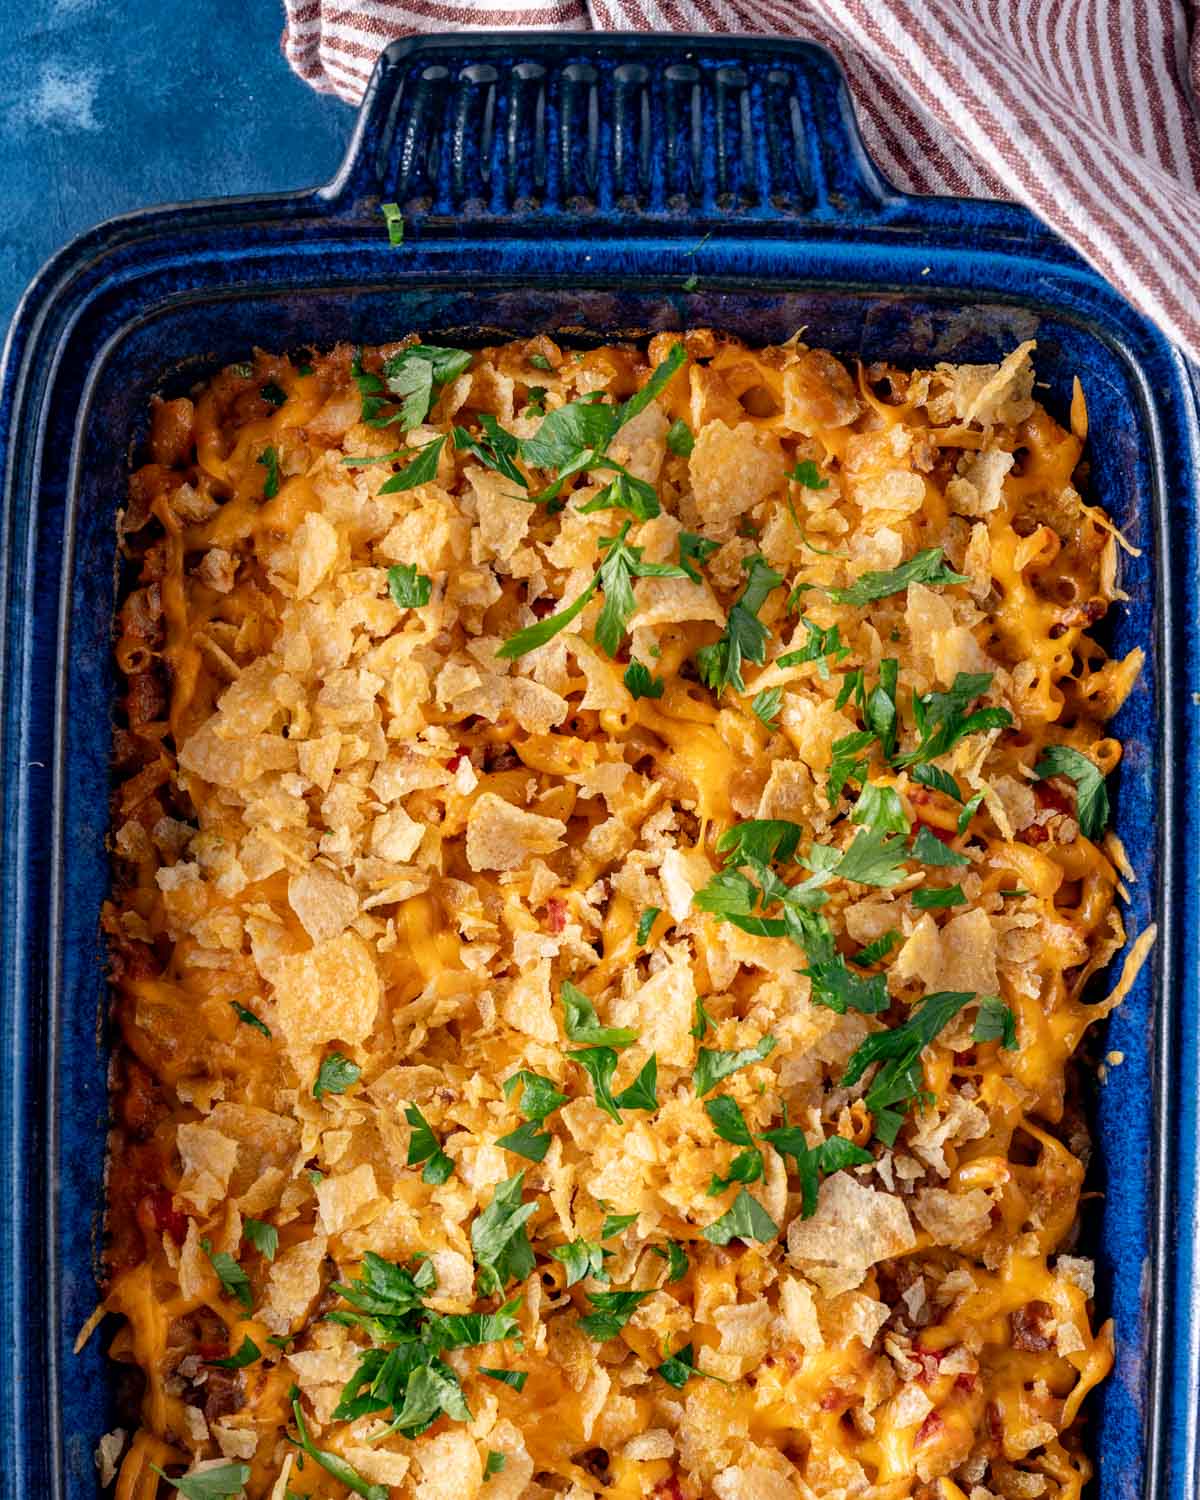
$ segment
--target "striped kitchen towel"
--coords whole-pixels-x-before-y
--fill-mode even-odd
[[[283,49],[290,64],[310,85],[354,103],[360,98],[377,54],[389,40],[415,32],[505,28],[752,33],[803,36],[823,43],[837,56],[848,76],[869,150],[891,180],[908,192],[1009,197],[1027,203],[1193,357],[1200,357],[1200,142],[1195,100],[1200,87],[1200,39],[1195,36],[1198,0],[287,0]]]

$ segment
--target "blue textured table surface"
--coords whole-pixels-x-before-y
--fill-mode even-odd
[[[354,112],[336,99],[315,94],[290,73],[278,49],[283,13],[275,0],[0,0],[0,204],[0,331],[5,328],[21,291],[48,256],[76,234],[109,216],[152,203],[311,186],[332,176],[352,129]]]

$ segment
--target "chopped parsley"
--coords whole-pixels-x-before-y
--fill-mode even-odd
[[[267,500],[275,498],[279,492],[280,482],[279,456],[275,447],[271,446],[266,448],[256,462],[267,470],[263,486],[263,497]]]
[[[995,996],[980,997],[980,1004],[972,1034],[973,1040],[977,1042],[999,1041],[1004,1050],[1017,1050],[1018,1046],[1014,1014],[1009,1006]]]
[[[1077,750],[1065,745],[1055,744],[1045,748],[1035,767],[1035,775],[1042,780],[1054,775],[1066,777],[1075,783],[1077,820],[1082,833],[1090,840],[1096,840],[1103,831],[1109,819],[1110,810],[1104,775],[1092,760]]]
[[[554,367],[548,357],[540,353],[531,354],[528,358],[529,364],[535,368],[547,372],[552,371]]]
[[[861,967],[867,967],[879,961],[889,953],[891,949],[902,941],[901,934],[893,928],[860,950],[858,954],[853,956],[852,962]]]
[[[433,581],[426,575],[419,574],[415,564],[399,564],[388,568],[387,576],[389,595],[400,608],[422,608],[430,602]]]
[[[695,1019],[690,1031],[690,1035],[701,1041],[707,1033],[709,1029],[713,1029],[713,1023],[708,1015],[701,996],[697,995],[695,1002]]]
[[[293,1414],[299,1435],[297,1446],[316,1463],[347,1488],[367,1500],[388,1500],[389,1486],[367,1482],[342,1456],[318,1449],[313,1443],[305,1424],[299,1397],[295,1396],[292,1402]],[[410,1384],[420,1374],[419,1369],[410,1377]],[[461,1420],[469,1420],[469,1414]]]
[[[335,1051],[322,1059],[313,1088],[313,1096],[319,1100],[327,1094],[342,1094],[359,1080],[361,1069],[339,1052]]]
[[[273,1261],[278,1249],[278,1231],[275,1226],[251,1217],[243,1219],[243,1236],[267,1261]]]
[[[799,1127],[785,1125],[764,1133],[762,1138],[770,1142],[780,1153],[793,1159],[800,1184],[802,1199],[802,1218],[809,1218],[815,1213],[818,1201],[819,1183],[823,1177],[852,1166],[869,1164],[873,1159],[871,1153],[841,1136],[831,1137],[810,1148],[804,1133]]]
[[[748,863],[792,862],[803,830],[799,824],[787,820],[771,819],[748,819],[734,825],[721,834],[716,845],[717,852],[725,857],[725,868],[735,868]]]
[[[939,888],[921,888],[912,892],[911,899],[914,908],[921,910],[930,910],[947,908],[966,903],[966,898],[959,883],[949,887]]]
[[[270,1028],[256,1015],[246,1007],[235,1001],[229,1001],[230,1005],[240,1022],[260,1032],[270,1039],[272,1035]]]
[[[702,579],[700,574],[692,564],[696,563],[703,564],[719,547],[718,543],[702,536],[686,531],[680,531],[679,539],[680,565],[685,575],[695,583],[700,583]]]
[[[253,1305],[253,1293],[249,1277],[232,1256],[225,1252],[212,1252],[211,1241],[202,1238],[201,1246],[208,1258],[219,1280],[224,1293],[235,1298],[245,1311],[249,1312]]]
[[[523,1123],[515,1130],[497,1139],[497,1145],[531,1161],[540,1162],[544,1159],[552,1139],[550,1133],[539,1129],[536,1123],[528,1121]]]
[[[505,1369],[479,1366],[479,1373],[498,1382],[515,1389],[519,1392],[523,1390],[529,1372],[523,1370]]]
[[[776,659],[775,666],[790,667],[812,662],[817,664],[819,677],[828,679],[830,672],[829,662],[838,663],[850,654],[850,648],[841,642],[838,624],[822,628],[806,617],[801,617],[800,622],[808,633],[808,638],[803,646],[783,654]]]
[[[524,1169],[496,1188],[489,1206],[474,1220],[471,1230],[472,1247],[478,1267],[481,1291],[499,1293],[510,1280],[522,1280],[534,1269],[535,1261],[524,1225],[536,1210],[536,1202],[523,1203]]]
[[[444,434],[430,442],[419,447],[415,458],[403,468],[394,473],[380,486],[379,495],[402,492],[430,482],[436,478],[441,454],[448,437]]]
[[[634,699],[648,698],[657,699],[661,698],[665,689],[665,682],[660,678],[655,678],[648,667],[638,660],[632,660],[624,674],[624,684]]]
[[[507,1455],[500,1451],[488,1449],[483,1474],[485,1480],[503,1471],[507,1461]]]
[[[782,576],[767,565],[760,555],[756,554],[742,561],[747,574],[747,581],[739,598],[732,607],[723,633],[716,642],[697,651],[696,660],[702,681],[719,696],[728,685],[740,693],[746,691],[741,669],[743,661],[763,665],[770,632],[757,616],[769,595],[784,582]]]
[[[955,778],[939,766],[927,763],[914,765],[910,772],[911,779],[919,784],[941,792],[961,804],[965,800]]]
[[[942,757],[967,735],[989,729],[1007,727],[1013,722],[1009,711],[1001,707],[989,707],[968,712],[968,705],[991,687],[993,673],[958,673],[948,692],[932,692],[922,697],[913,694],[912,710],[920,741],[916,748],[897,756],[893,764],[900,768],[910,767]]]
[[[425,1164],[421,1179],[428,1185],[443,1185],[454,1172],[454,1163],[441,1147],[431,1127],[418,1106],[414,1102],[405,1106],[405,1117],[411,1129],[407,1158],[407,1166]]]
[[[866,1106],[875,1119],[875,1134],[887,1145],[893,1145],[908,1107],[925,1094],[921,1054],[965,1005],[976,998],[972,992],[944,992],[929,993],[901,1026],[869,1035],[852,1055],[842,1080],[842,1086],[852,1087],[873,1063],[882,1063],[865,1095]]]
[[[956,832],[961,835],[965,833],[972,819],[984,800],[985,792],[979,791],[974,794],[963,806],[958,816],[956,824]]]
[[[725,1078],[745,1067],[763,1061],[774,1049],[777,1044],[775,1038],[769,1034],[763,1036],[755,1046],[737,1051],[700,1048],[693,1076],[693,1083],[697,1096],[703,1098]]]
[[[251,1469],[247,1463],[231,1463],[209,1468],[198,1473],[186,1474],[176,1479],[168,1476],[156,1464],[150,1463],[151,1470],[175,1488],[185,1500],[230,1500],[239,1495],[250,1479]]]
[[[830,481],[826,478],[822,478],[815,462],[811,460],[804,460],[797,463],[792,470],[786,472],[785,477],[802,485],[807,488],[815,490],[822,490],[829,487]]]
[[[672,564],[645,563],[642,559],[642,549],[626,542],[631,522],[626,521],[617,536],[600,539],[599,544],[605,555],[591,582],[577,598],[563,610],[517,632],[503,643],[496,653],[499,658],[516,659],[545,644],[575,619],[598,590],[603,591],[604,603],[595,628],[595,641],[611,658],[616,655],[635,607],[632,580],[643,577],[686,577],[685,569]]]
[[[603,1251],[599,1244],[581,1238],[563,1245],[552,1247],[549,1254],[564,1266],[565,1275],[564,1288],[569,1288],[589,1276],[601,1282],[608,1282],[610,1278],[602,1263],[609,1252]]]
[[[644,909],[639,917],[635,936],[637,944],[644,947],[650,936],[654,925],[661,912],[660,908],[652,906]]]
[[[245,1368],[262,1357],[261,1351],[250,1337],[246,1335],[237,1351],[228,1357],[205,1361],[215,1367],[226,1368],[235,1370]]]
[[[754,714],[769,731],[774,731],[777,726],[777,719],[782,699],[782,687],[760,690],[752,700],[751,709]]]
[[[528,490],[528,482],[514,462],[520,448],[518,439],[501,426],[492,414],[484,412],[479,415],[480,426],[483,430],[483,438],[475,439],[465,428],[456,425],[453,429],[454,446],[457,451],[469,451],[483,465],[507,478],[524,490]]]
[[[639,1033],[634,1029],[602,1026],[591,1000],[570,981],[564,981],[559,995],[563,1007],[565,1028],[568,1039],[575,1042],[620,1048],[630,1045],[638,1039]]]
[[[260,389],[260,393],[263,399],[275,407],[280,407],[286,403],[287,393],[277,382],[271,381],[264,384]]]
[[[526,1120],[539,1125],[551,1114],[567,1102],[567,1095],[559,1090],[551,1079],[527,1069],[521,1069],[505,1080],[502,1087],[505,1097],[510,1099],[519,1086],[521,1090],[519,1108]]]
[[[404,238],[404,221],[398,205],[394,202],[381,205],[381,213],[384,219],[389,241],[393,247],[402,245]]]
[[[711,1243],[722,1246],[727,1245],[736,1237],[747,1241],[766,1242],[775,1238],[779,1232],[779,1227],[761,1205],[743,1185],[730,1209],[703,1231],[703,1237]]]
[[[676,419],[668,430],[666,437],[666,443],[669,451],[678,456],[689,457],[694,448],[695,439],[690,426],[682,419]]]
[[[693,1344],[687,1343],[674,1356],[668,1356],[654,1371],[675,1389],[681,1390],[692,1376],[701,1373],[695,1363]]]
[[[594,1341],[603,1342],[616,1336],[627,1323],[638,1306],[651,1295],[650,1291],[625,1291],[595,1292],[590,1294],[592,1311],[579,1319],[579,1327]]]
[[[637,1221],[638,1212],[626,1214],[607,1214],[603,1220],[601,1232],[601,1240],[606,1240],[612,1238],[621,1233]]]
[[[879,833],[908,833],[909,822],[899,795],[894,787],[868,782],[864,782],[858,800],[850,815],[852,822]]]
[[[920,824],[912,848],[912,856],[923,863],[935,867],[962,867],[970,863],[967,856],[950,848],[925,824]]]
[[[905,590],[912,584],[945,585],[969,582],[968,577],[956,573],[944,564],[942,548],[934,547],[918,552],[913,558],[893,569],[884,571],[868,570],[847,588],[830,588],[825,591],[835,603],[859,607]]]

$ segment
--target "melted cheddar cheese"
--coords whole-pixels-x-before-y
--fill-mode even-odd
[[[1121,753],[1103,728],[1135,681],[1141,654],[1111,662],[1089,631],[1118,595],[1112,526],[1073,489],[1087,428],[1081,391],[1065,430],[1032,397],[1031,345],[996,366],[853,369],[798,342],[764,350],[701,331],[574,354],[544,338],[464,355],[407,344],[226,368],[191,398],[158,403],[123,524],[131,574],[115,654],[129,685],[117,740],[116,893],[107,914],[118,1028],[105,1308],[121,1320],[109,1352],[143,1377],[131,1436],[113,1469],[118,1500],[156,1500],[166,1473],[220,1471],[232,1494],[456,1500],[602,1496],[732,1500],[1076,1497],[1089,1475],[1079,1407],[1112,1364],[1112,1328],[1094,1321],[1090,1264],[1072,1255],[1088,1138],[1071,1082],[1073,1053],[1099,1015],[1088,983],[1124,943],[1115,870],[1068,779],[1037,770],[1047,746],[1067,747],[1107,774]],[[399,1339],[345,1295],[382,1264],[428,1278],[405,1327],[429,1331],[480,1314],[510,1317],[510,1331],[482,1344],[459,1333],[421,1356],[459,1395],[405,1425],[396,1399],[352,1404]],[[789,887],[826,865],[818,907],[837,970],[879,1000],[838,1003],[806,941],[707,898],[738,875],[727,836],[766,819],[799,830],[799,852],[773,868]],[[928,994],[958,993],[958,1014],[923,1045],[892,1131],[849,1061],[871,1038],[913,1022]],[[661,367],[654,394],[573,466],[532,439],[628,399]],[[490,1275],[478,1227],[503,1192],[524,1206],[515,1274]],[[807,1144],[859,1148],[806,1202],[795,1156],[764,1136],[787,1123]],[[921,714],[944,712],[964,673],[976,684],[957,706],[1001,711],[921,760]],[[868,794],[898,820],[878,833],[886,872],[839,878],[836,866],[869,819]],[[622,584],[605,568],[620,533],[631,552],[615,656],[600,643]],[[833,762],[881,713],[861,766],[831,789]],[[747,632],[741,676],[703,667],[739,627]],[[734,613],[756,567],[773,575],[753,626]],[[577,1052],[609,1049],[610,1107]],[[559,1102],[530,1124],[530,1074],[551,1084]],[[636,1294],[610,1326],[587,1322],[620,1291]],[[533,1152],[505,1144],[523,1123],[547,1136]],[[909,579],[904,567],[932,548],[943,565]],[[989,1005],[1014,1034],[973,1029]],[[705,1056],[725,1059],[716,1085],[700,1088]],[[497,653],[540,622],[540,645]],[[423,481],[407,470],[439,442]],[[564,628],[551,619],[593,587]]]

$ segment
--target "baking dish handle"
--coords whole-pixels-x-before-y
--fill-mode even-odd
[[[383,52],[369,84],[345,165],[326,193],[336,214],[356,221],[395,201],[409,225],[453,216],[458,232],[469,232],[472,222],[531,226],[549,216],[613,217],[693,234],[697,214],[714,221],[807,219],[868,223],[902,199],[866,155],[842,72],[832,56],[816,44],[775,39],[741,40],[734,59],[720,37],[656,36],[557,36],[487,33],[452,38],[429,36],[395,42]]]

